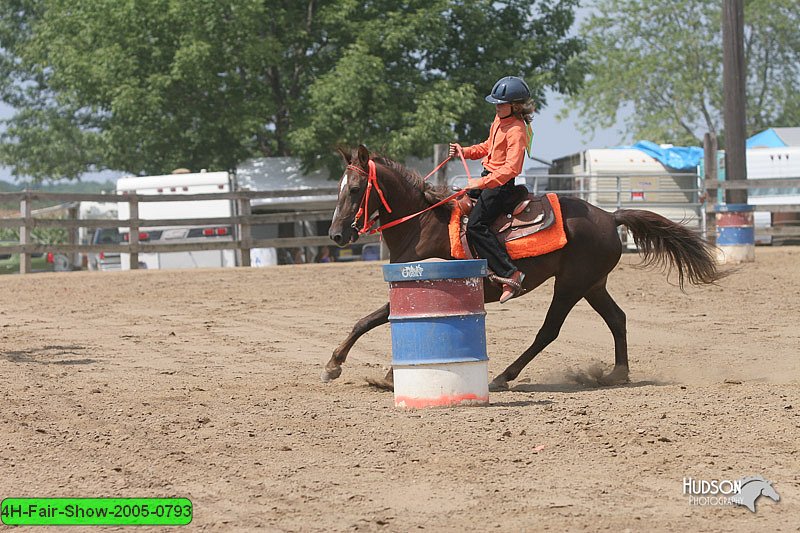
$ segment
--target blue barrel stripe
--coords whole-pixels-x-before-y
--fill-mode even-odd
[[[412,263],[404,263],[388,264],[383,266],[384,279],[388,282],[409,282],[425,280],[470,278],[477,277],[484,277],[488,274],[486,259],[478,260],[440,261],[424,261]]]
[[[714,206],[715,212],[719,213],[730,212],[746,212],[755,211],[755,206],[747,204],[718,204]]]
[[[754,245],[755,241],[755,232],[753,226],[749,227],[717,227],[717,245]]]
[[[414,318],[394,318],[391,323],[392,351],[392,364],[403,365],[439,364],[488,360],[486,348],[485,323],[485,313],[459,316]]]

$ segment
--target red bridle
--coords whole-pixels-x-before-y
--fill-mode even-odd
[[[434,204],[423,210],[372,229],[376,219],[370,220],[368,206],[371,190],[374,188],[387,212],[391,213],[392,211],[386,200],[383,192],[378,183],[375,163],[370,159],[368,163],[368,172],[353,164],[349,164],[346,168],[367,177],[367,186],[361,204],[353,222],[352,227],[357,230],[359,235],[367,233],[372,234],[380,232],[385,229],[398,225],[446,203],[466,193],[468,189],[463,189]],[[457,151],[461,159],[468,178],[468,184],[472,179],[462,149],[459,145]],[[423,182],[439,170],[452,159],[452,156],[447,158],[423,178]],[[364,220],[362,228],[358,229],[358,219],[363,216]]]
[[[361,204],[353,222],[353,228],[358,230],[359,234],[367,233],[374,224],[374,220],[369,220],[369,212],[368,208],[371,191],[374,188],[387,212],[391,213],[392,211],[386,200],[383,192],[378,183],[375,163],[370,159],[368,162],[368,172],[357,166],[351,164],[347,166],[347,169],[355,171],[363,175],[367,176],[367,186]],[[356,228],[359,218],[363,215],[364,219],[364,223],[361,229]],[[380,230],[378,227],[373,233]]]

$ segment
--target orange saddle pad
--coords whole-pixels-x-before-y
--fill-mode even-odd
[[[552,207],[556,218],[555,222],[551,227],[524,237],[504,243],[511,259],[518,259],[543,255],[559,249],[565,246],[567,242],[559,200],[557,194],[547,192],[546,196]],[[449,225],[449,231],[451,254],[455,259],[465,259],[466,255],[459,237],[459,232],[461,221],[461,210],[458,203],[454,203]]]

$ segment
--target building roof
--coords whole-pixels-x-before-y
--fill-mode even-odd
[[[321,169],[305,174],[301,169],[299,159],[292,157],[252,158],[240,164],[236,171],[239,188],[257,191],[273,191],[303,189],[330,188],[337,186],[340,175],[335,176],[333,180],[329,179],[329,174],[327,170]],[[416,171],[422,176],[427,175],[434,167],[432,158],[425,159],[409,158],[405,163],[406,168]],[[466,174],[461,160],[451,160],[446,166],[447,177],[451,180]],[[472,177],[479,177],[482,170],[482,166],[480,160],[468,160],[467,164]]]
[[[770,128],[752,136],[746,140],[746,149],[761,148],[776,148],[794,146],[800,146],[800,127],[782,127],[780,128]]]
[[[772,128],[778,135],[786,144],[786,146],[800,146],[800,127],[786,127],[782,128]]]
[[[256,158],[250,159],[240,164],[236,171],[239,188],[257,191],[270,191],[337,187],[336,182],[329,180],[328,172],[323,169],[317,170],[310,173],[304,173],[301,169],[299,159],[291,157],[271,157],[267,158]]]
[[[239,188],[243,190],[262,191],[275,191],[313,189],[331,189],[337,186],[336,182],[328,179],[329,175],[327,171],[322,169],[305,174],[301,169],[299,159],[291,157],[251,158],[238,166],[236,173]],[[254,199],[251,203],[252,207],[264,206],[264,208],[285,209],[326,209],[336,203],[336,195],[311,195],[296,197]]]

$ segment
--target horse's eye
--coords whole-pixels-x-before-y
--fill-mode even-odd
[[[360,187],[351,187],[350,189],[350,193],[353,195],[355,195],[359,193],[360,191]]]

